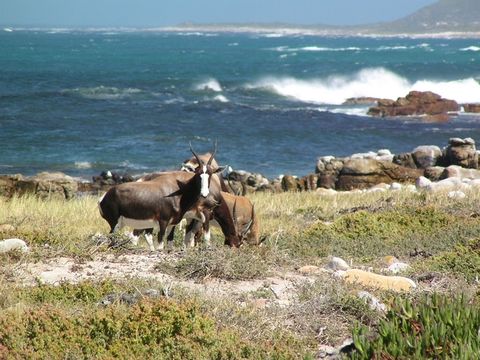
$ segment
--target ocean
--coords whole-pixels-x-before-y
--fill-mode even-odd
[[[313,172],[317,157],[327,155],[341,156],[387,148],[394,153],[411,151],[415,146],[428,144],[445,146],[450,137],[471,137],[480,142],[480,115],[462,113],[445,123],[429,123],[420,118],[382,119],[367,116],[368,105],[342,105],[347,98],[365,96],[397,99],[412,90],[429,90],[459,102],[480,102],[480,39],[465,39],[334,37],[249,33],[240,34],[230,33],[98,30],[94,31],[0,29],[0,173],[21,173],[29,176],[41,171],[62,171],[69,175],[87,179],[105,170],[135,174],[177,168],[182,161],[190,156],[189,141],[199,154],[212,149],[214,140],[218,142],[218,162],[240,169],[261,173],[270,178],[283,174],[304,175]]]

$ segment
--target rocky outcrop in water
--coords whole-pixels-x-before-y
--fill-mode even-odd
[[[469,113],[480,113],[480,103],[473,103],[469,104],[462,104],[463,108],[464,108],[464,112]]]
[[[460,110],[460,108],[457,102],[453,100],[444,99],[440,95],[430,92],[411,91],[406,97],[399,97],[396,101],[390,100],[378,100],[377,105],[369,109],[368,114],[372,116],[389,117],[402,116],[425,115],[430,116],[430,119],[440,121],[448,120],[448,114],[451,112],[456,112]]]

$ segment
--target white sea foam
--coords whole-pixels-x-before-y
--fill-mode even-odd
[[[114,87],[98,86],[99,87],[77,88],[64,90],[61,92],[68,94],[76,94],[89,99],[106,100],[118,99],[128,97],[142,92],[142,90],[134,88],[118,88]]]
[[[224,103],[228,103],[229,101],[229,99],[223,95],[216,95],[214,98],[214,100]]]
[[[74,163],[75,167],[79,169],[87,169],[92,168],[92,164],[90,162],[86,161],[78,161]]]
[[[309,103],[339,105],[349,98],[356,97],[372,97],[396,99],[407,94],[410,90],[432,91],[446,98],[453,99],[460,103],[469,102],[480,102],[480,84],[473,78],[450,81],[439,81],[427,80],[412,82],[393,72],[384,68],[367,68],[351,75],[335,75],[325,78],[307,79],[307,80],[288,77],[268,77],[261,79],[255,83],[245,85],[250,89],[264,89],[286,97]]]
[[[308,46],[297,48],[293,48],[286,46],[280,46],[272,48],[268,49],[271,50],[279,52],[336,52],[355,51],[368,50],[368,48],[352,47],[344,47],[336,48],[328,47],[312,46]]]
[[[460,51],[471,51],[476,52],[480,51],[480,47],[478,46],[471,46],[464,48],[460,49]]]
[[[220,84],[217,80],[213,78],[209,78],[199,83],[194,86],[195,90],[209,90],[217,92],[221,92],[222,88]]]

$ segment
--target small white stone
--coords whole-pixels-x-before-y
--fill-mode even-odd
[[[358,294],[359,298],[363,299],[370,307],[373,310],[378,311],[385,312],[387,309],[386,305],[382,303],[374,296],[370,293],[366,291],[359,291]]]
[[[397,191],[402,189],[402,185],[399,183],[395,182],[391,184],[389,189],[393,191]]]
[[[463,191],[458,190],[456,191],[450,191],[447,196],[451,199],[456,199],[458,200],[463,199],[467,196],[466,195]]]
[[[391,273],[396,274],[405,271],[410,268],[410,265],[406,263],[400,262],[396,262],[387,267],[387,271]]]
[[[350,268],[350,267],[347,262],[342,259],[341,258],[332,256],[333,257],[330,257],[328,265],[327,263],[327,268],[334,271],[341,270],[346,270]]]
[[[0,253],[5,253],[14,250],[19,250],[22,252],[26,252],[30,251],[25,241],[17,238],[9,238],[11,239],[6,239],[2,241],[0,241]]]
[[[416,181],[416,183],[415,184],[417,189],[425,189],[429,187],[432,183],[430,180],[423,176],[420,176]]]

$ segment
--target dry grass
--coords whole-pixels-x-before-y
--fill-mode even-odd
[[[267,238],[261,247],[246,246],[239,249],[230,249],[223,246],[223,238],[219,230],[214,231],[213,250],[195,250],[180,254],[172,264],[163,264],[159,271],[166,271],[176,276],[197,281],[212,278],[228,281],[263,278],[288,272],[294,272],[297,267],[307,264],[323,265],[328,255],[339,255],[352,262],[378,268],[383,266],[381,260],[384,255],[395,255],[413,266],[410,275],[420,283],[420,290],[439,291],[449,294],[464,292],[475,294],[476,274],[480,273],[480,201],[480,194],[473,191],[464,200],[451,200],[444,194],[411,193],[403,191],[393,192],[320,194],[310,193],[255,194],[251,197],[261,224],[261,234]],[[298,284],[294,290],[297,295],[288,306],[276,306],[268,287],[259,288],[249,294],[233,294],[229,297],[210,298],[179,288],[174,289],[174,300],[181,303],[193,300],[206,316],[213,319],[219,328],[241,334],[244,341],[253,342],[257,339],[270,344],[291,343],[314,352],[318,343],[338,344],[349,335],[355,320],[371,326],[377,319],[356,296],[356,289],[347,287],[327,276],[317,276],[317,282]],[[13,282],[18,264],[56,256],[84,257],[96,252],[112,252],[108,247],[96,247],[91,238],[97,232],[108,233],[108,226],[98,213],[97,198],[86,197],[65,201],[52,199],[42,200],[29,196],[7,200],[0,198],[0,224],[12,224],[16,230],[0,234],[1,238],[18,237],[26,240],[33,251],[28,254],[15,253],[0,256],[0,310],[17,306],[33,306],[32,297],[43,297],[60,309],[73,306],[83,311],[94,308],[93,300],[84,304],[72,294],[92,292],[92,300],[105,291],[105,285],[74,285],[64,293],[45,288],[30,291],[21,289]],[[133,284],[123,283],[115,286],[116,291],[126,291],[144,286],[133,279]],[[428,256],[409,256],[415,248]],[[392,295],[378,292],[375,294],[387,301]],[[255,305],[258,299],[273,305],[265,307]],[[180,234],[176,235],[176,247],[181,246]]]

